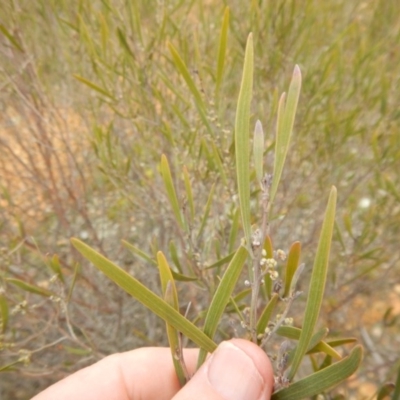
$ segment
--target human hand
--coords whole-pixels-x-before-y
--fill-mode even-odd
[[[202,399],[213,400],[263,400],[270,399],[273,386],[273,371],[269,360],[264,351],[254,344],[240,338],[221,343],[216,350],[193,376],[189,382],[181,389],[175,373],[169,348],[141,348],[124,353],[116,354],[107,357],[93,365],[83,369],[58,382],[36,396],[31,400],[168,400],[198,400]],[[194,373],[199,349],[184,349],[184,357],[189,373]]]

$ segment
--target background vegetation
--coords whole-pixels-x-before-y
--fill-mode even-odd
[[[299,64],[304,78],[292,143],[275,202],[271,233],[275,246],[287,250],[292,241],[301,240],[306,271],[310,271],[329,187],[334,184],[338,190],[337,216],[323,316],[332,333],[360,338],[367,352],[358,375],[334,392],[361,400],[395,378],[398,362],[400,297],[398,237],[400,228],[400,153],[399,112],[400,18],[396,0],[344,1],[218,1],[122,1],[5,0],[0,9],[0,301],[2,320],[0,367],[5,369],[0,381],[0,397],[26,399],[55,380],[107,354],[145,345],[167,345],[164,324],[84,262],[68,243],[71,235],[81,238],[118,263],[158,294],[160,290],[157,269],[152,262],[160,248],[171,262],[200,273],[207,283],[201,290],[190,282],[179,286],[182,298],[193,303],[188,315],[193,321],[210,301],[216,277],[205,267],[233,251],[241,237],[234,165],[233,130],[246,38],[252,30],[255,48],[253,118],[262,120],[268,146],[264,159],[271,170],[278,95],[288,87],[294,64]],[[191,240],[182,234],[171,209],[160,172],[161,153],[167,155],[180,201],[192,217]],[[231,9],[224,70],[219,74],[217,56],[222,19],[226,5]],[[174,50],[180,54],[200,95],[197,99],[177,65]],[[185,170],[190,180],[196,209],[192,210],[185,202]],[[127,240],[145,253],[138,256],[122,247],[120,239]],[[299,302],[292,316],[300,322],[303,305]],[[21,288],[20,280],[35,286]]]

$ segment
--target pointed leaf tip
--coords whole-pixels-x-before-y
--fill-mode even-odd
[[[255,128],[256,134],[263,134],[263,130],[261,121],[259,119],[258,121],[257,119]]]

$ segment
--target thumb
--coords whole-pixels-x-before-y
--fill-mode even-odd
[[[265,352],[253,343],[242,339],[235,339],[221,343],[216,350],[196,373],[193,377],[173,398],[173,400],[198,400],[202,399],[213,400],[263,400],[270,399],[273,387],[273,372],[271,364]]]

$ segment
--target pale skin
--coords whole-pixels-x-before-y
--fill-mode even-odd
[[[116,354],[107,357],[93,365],[83,369],[58,382],[36,396],[32,400],[149,400],[198,400],[202,399],[213,400],[261,400],[270,399],[273,386],[273,373],[270,361],[264,351],[254,344],[246,340],[240,339],[233,339],[227,342],[223,342],[212,355],[194,375],[198,353],[198,349],[184,349],[184,359],[190,374],[194,374],[192,378],[184,387],[180,388],[174,369],[169,348],[141,348],[129,352]]]

